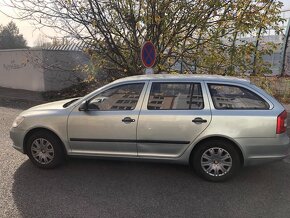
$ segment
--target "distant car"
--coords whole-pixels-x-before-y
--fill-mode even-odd
[[[118,158],[151,160],[180,163],[191,165],[197,174],[205,179],[212,181],[222,181],[229,178],[242,166],[251,165],[285,158],[289,151],[289,138],[286,133],[287,125],[287,114],[284,108],[279,102],[262,90],[246,80],[231,77],[192,75],[145,75],[124,78],[113,82],[81,98],[59,101],[36,106],[21,113],[14,121],[10,134],[16,149],[29,156],[30,160],[37,166],[43,168],[54,168],[63,162],[65,156],[112,157]]]

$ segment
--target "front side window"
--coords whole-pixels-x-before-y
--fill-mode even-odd
[[[144,83],[136,83],[138,84],[133,84],[121,85],[107,90],[99,94],[92,99],[90,101],[88,106],[89,110],[111,111],[122,110],[134,110],[137,104],[139,98],[144,86]]]
[[[266,101],[256,94],[249,90],[245,88],[237,86],[232,85],[214,84],[209,84],[209,88],[212,100],[213,100],[214,107],[217,109],[233,109],[231,110],[238,109],[249,109],[253,110],[258,109],[269,109],[269,105]]]
[[[147,107],[148,110],[198,110],[203,109],[204,105],[201,89],[201,85],[198,83],[161,83],[153,83],[151,88],[150,93],[149,99]]]

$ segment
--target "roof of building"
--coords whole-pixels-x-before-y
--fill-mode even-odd
[[[45,49],[45,50],[49,50],[66,51],[83,51],[84,49],[89,47],[89,45],[84,42],[77,42],[79,43],[70,42],[70,43],[58,45],[53,45],[46,48]]]

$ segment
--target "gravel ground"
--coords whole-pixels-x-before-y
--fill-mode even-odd
[[[9,137],[9,130],[12,124],[14,118],[25,108],[32,106],[33,104],[25,101],[19,102],[13,101],[6,99],[1,98],[0,101],[0,162],[1,160],[0,169],[0,217],[20,217],[21,213],[17,208],[17,205],[14,200],[13,193],[14,175],[19,167],[19,163],[21,164],[27,160],[26,156],[18,154],[20,153],[11,148],[11,141]]]
[[[0,217],[112,217],[222,217],[290,217],[290,159],[266,165],[242,169],[236,177],[225,183],[212,183],[206,182],[193,175],[188,167],[171,164],[144,163],[138,162],[70,159],[64,166],[54,170],[42,170],[34,167],[26,157],[11,147],[12,143],[9,137],[9,129],[14,118],[23,110],[36,103],[23,102],[0,99],[0,212]]]

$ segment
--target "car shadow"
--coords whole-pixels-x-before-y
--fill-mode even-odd
[[[236,211],[244,212],[243,207],[247,207],[247,213],[255,213],[252,203],[259,204],[275,206],[275,199],[279,197],[279,202],[289,202],[290,194],[289,188],[290,170],[285,176],[278,170],[281,166],[290,168],[290,164],[282,162],[261,167],[245,168],[233,179],[223,183],[213,183],[207,182],[194,175],[187,166],[171,164],[152,163],[87,159],[70,159],[64,166],[51,170],[43,170],[35,167],[27,160],[15,171],[13,189],[13,198],[22,217],[186,217],[217,216],[237,215],[234,217],[242,217]],[[284,197],[280,198],[283,191]]]

